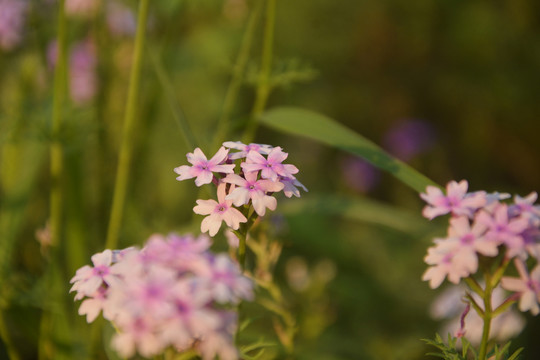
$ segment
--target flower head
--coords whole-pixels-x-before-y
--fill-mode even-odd
[[[246,157],[246,161],[240,165],[245,172],[261,171],[261,177],[265,179],[269,179],[273,181],[277,181],[279,176],[287,178],[294,178],[293,174],[297,174],[298,170],[295,165],[281,163],[288,157],[288,154],[282,151],[281,147],[277,147],[272,149],[266,158],[256,151],[251,150]]]
[[[431,220],[435,217],[449,213],[456,215],[462,215],[471,216],[475,210],[485,205],[486,201],[486,196],[485,192],[467,193],[468,185],[467,180],[463,180],[458,183],[454,181],[449,182],[446,188],[447,192],[446,196],[439,188],[432,186],[428,186],[425,193],[420,194],[421,198],[429,204],[423,210],[423,216]]]
[[[195,149],[193,153],[188,153],[187,156],[188,161],[194,166],[183,165],[174,169],[175,172],[179,175],[176,179],[180,181],[196,177],[195,184],[198,186],[212,182],[213,176],[213,172],[224,173],[232,173],[235,166],[234,164],[223,164],[227,159],[228,150],[223,147],[221,147],[217,153],[209,160],[206,157],[202,151],[198,148]]]

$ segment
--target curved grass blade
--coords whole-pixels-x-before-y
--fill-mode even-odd
[[[332,119],[324,115],[305,109],[293,107],[278,107],[265,112],[259,119],[264,125],[286,133],[306,137],[319,142],[342,150],[363,158],[375,166],[390,173],[405,184],[418,192],[423,192],[428,185],[439,186],[431,180],[411,167],[390,155],[374,143]]]

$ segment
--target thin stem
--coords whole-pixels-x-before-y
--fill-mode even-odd
[[[259,76],[255,102],[251,112],[251,117],[246,127],[243,138],[244,143],[249,143],[253,141],[256,133],[260,116],[264,110],[271,90],[270,76],[272,63],[274,34],[276,0],[267,0],[266,19],[264,34],[262,57],[261,68]]]
[[[62,113],[67,91],[67,23],[64,6],[66,0],[60,0],[58,4],[57,43],[57,59],[54,77],[53,100],[52,111],[50,157],[50,177],[51,181],[50,198],[50,220],[51,252],[48,267],[44,276],[47,284],[51,290],[51,297],[56,298],[55,276],[60,276],[60,272],[54,268],[59,266],[61,245],[62,209],[63,196],[62,187],[62,179],[64,171],[63,150],[61,139]],[[49,309],[45,309],[42,314],[40,327],[39,350],[39,359],[52,358],[54,350],[51,337],[51,330],[53,326],[53,317]]]
[[[263,1],[258,0],[254,6],[247,22],[239,52],[235,63],[233,69],[232,77],[226,92],[222,113],[218,123],[218,127],[214,139],[212,149],[217,148],[223,141],[227,139],[228,133],[230,129],[230,118],[239,93],[243,78],[243,74],[245,70],[249,57],[251,47],[253,42],[257,21],[262,11]]]
[[[11,334],[8,329],[7,322],[5,318],[3,309],[0,309],[0,335],[5,346],[10,360],[20,360],[21,358],[17,350],[15,345],[12,340]]]
[[[135,121],[140,81],[140,77],[145,39],[145,32],[148,15],[149,0],[140,0],[138,14],[134,54],[130,77],[130,81],[126,105],[122,142],[120,150],[113,200],[106,244],[106,248],[113,249],[117,247],[119,231],[121,226],[127,190],[127,186],[132,155],[135,129]]]
[[[484,296],[483,298],[484,304],[483,325],[482,337],[480,347],[478,360],[485,360],[486,358],[488,342],[489,340],[490,326],[493,315],[493,313],[491,301],[493,288],[491,283],[492,281],[491,275],[489,272],[485,272],[485,278],[486,286],[484,292]]]

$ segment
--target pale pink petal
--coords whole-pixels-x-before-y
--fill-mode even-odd
[[[281,147],[275,147],[268,155],[268,161],[272,163],[281,163],[288,157],[288,153],[283,152]]]
[[[206,217],[205,217],[201,223],[201,230],[203,233],[208,231],[209,235],[213,237],[218,231],[221,226],[222,221],[221,217],[218,214],[214,213],[210,215]]]
[[[285,186],[283,183],[279,182],[275,182],[267,180],[259,180],[258,183],[262,190],[266,191],[267,192],[277,192],[283,190]]]
[[[229,150],[222,146],[218,151],[208,162],[209,166],[212,167],[220,164],[226,160]]]
[[[422,280],[425,281],[429,280],[429,284],[430,288],[434,289],[440,286],[444,279],[446,275],[447,274],[438,267],[429,267],[425,272],[422,277]]]
[[[299,171],[297,167],[291,164],[283,164],[283,170],[281,175],[287,177],[292,177],[292,175],[298,173]]]
[[[268,208],[272,211],[276,209],[277,205],[277,201],[274,197],[270,196],[264,196],[260,198],[253,199],[253,206],[256,212],[259,216],[264,216],[265,214],[266,208]]]
[[[217,188],[218,203],[222,204],[225,202],[226,192],[226,186],[227,184],[223,182],[220,182]],[[229,192],[232,192],[234,189],[234,185],[231,185]]]
[[[231,174],[234,172],[235,164],[223,164],[221,165],[216,165],[211,167],[211,171],[219,173],[224,173]]]
[[[180,175],[175,179],[181,181],[183,180],[190,179],[196,176],[192,170],[192,167],[185,165],[181,165],[183,166],[177,167],[173,171]]]
[[[431,220],[436,217],[440,215],[444,215],[450,211],[439,207],[426,206],[423,208],[422,215],[427,218]]]
[[[229,227],[230,227],[235,230],[239,229],[239,224],[242,223],[247,222],[247,218],[239,211],[237,209],[231,208],[223,214],[223,219]]]
[[[259,164],[265,164],[267,161],[261,154],[256,151],[252,150],[250,150],[246,158],[246,159],[248,163]],[[243,164],[242,167],[245,167],[243,166],[248,164]],[[279,148],[275,148],[274,150],[277,149]],[[251,170],[246,170],[249,171]]]
[[[81,304],[78,311],[79,315],[86,315],[86,319],[88,323],[92,322],[96,319],[100,312],[102,308],[102,304],[101,301],[94,299],[85,299]]]
[[[234,184],[240,186],[246,186],[247,182],[246,179],[242,178],[241,176],[234,174],[229,174],[221,181],[228,183]],[[246,173],[246,178],[247,178],[248,173],[247,175]],[[256,177],[256,172],[255,175]]]
[[[92,256],[91,259],[95,267],[96,266],[108,266],[111,264],[112,260],[112,251],[108,249],[100,253],[98,253]]]
[[[259,171],[263,167],[259,164],[253,163],[245,163],[245,162],[241,164],[242,170],[243,168],[244,173],[255,172]]]
[[[468,186],[468,182],[465,180],[463,180],[458,183],[455,181],[450,181],[447,186],[447,196],[449,197],[453,197],[462,198],[467,192]]]
[[[202,186],[202,185],[211,183],[213,178],[213,173],[209,170],[201,170],[198,175],[195,181],[196,186]]]
[[[232,201],[235,206],[241,206],[245,204],[248,204],[250,199],[250,191],[243,187],[240,187],[235,189],[228,195],[227,195],[225,199],[228,200]]]
[[[212,213],[218,204],[215,200],[210,199],[208,200],[196,200],[197,206],[193,207],[193,211],[197,214],[202,215],[207,215]]]
[[[509,291],[518,292],[522,292],[526,290],[527,288],[523,280],[518,278],[507,277],[503,277],[501,280],[501,286],[505,289]]]
[[[204,154],[201,150],[200,148],[196,148],[193,153],[188,153],[187,155],[187,159],[191,164],[196,165],[202,162],[206,162],[207,160],[206,156]]]

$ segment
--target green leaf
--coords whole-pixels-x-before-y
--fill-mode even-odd
[[[289,134],[306,137],[319,142],[342,150],[361,157],[383,170],[388,172],[404,183],[418,192],[423,192],[428,185],[437,186],[434,182],[411,167],[388,154],[376,144],[351,130],[327,116],[308,110],[292,107],[280,107],[269,110],[262,115],[260,120],[264,125]]]
[[[300,198],[290,202],[285,202],[280,205],[280,211],[287,215],[302,213],[321,213],[327,215],[337,215],[349,220],[358,221],[384,226],[409,234],[415,235],[422,231],[427,231],[432,225],[424,220],[421,216],[406,210],[399,209],[389,205],[363,197],[347,197],[336,195],[323,195]]]

